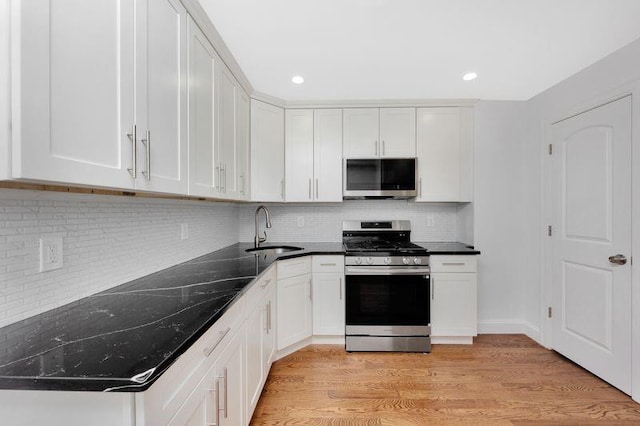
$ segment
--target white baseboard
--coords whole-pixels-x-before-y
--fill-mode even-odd
[[[478,334],[524,334],[539,343],[541,343],[541,333],[539,327],[527,321],[519,320],[486,320],[478,322]]]

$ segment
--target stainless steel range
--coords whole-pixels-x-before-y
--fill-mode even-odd
[[[344,221],[343,226],[343,244],[345,249],[346,351],[385,351],[430,352],[430,303],[429,296],[430,280],[429,257],[426,249],[410,242],[410,221]]]

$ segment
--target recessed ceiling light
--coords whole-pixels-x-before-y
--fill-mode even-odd
[[[299,75],[296,75],[292,77],[291,81],[295,84],[300,84],[304,83],[304,79],[303,77]]]
[[[468,72],[470,73],[466,73],[462,78],[466,81],[470,81],[476,79],[478,76],[478,74],[474,72]]]

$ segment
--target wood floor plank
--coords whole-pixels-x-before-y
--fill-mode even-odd
[[[640,406],[629,397],[553,351],[547,350],[523,335],[480,335],[473,345],[435,345],[431,354],[389,353],[346,353],[343,346],[329,345],[311,345],[274,363],[250,425],[374,425],[393,426],[469,424],[474,425],[580,425],[601,424],[640,425]]]

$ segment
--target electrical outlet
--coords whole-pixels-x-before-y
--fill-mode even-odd
[[[40,237],[39,244],[40,257],[39,261],[40,265],[40,272],[48,271],[63,268],[63,244],[62,237]]]
[[[427,215],[426,220],[426,226],[429,227],[434,227],[435,225],[435,217],[432,215]]]
[[[298,216],[297,219],[297,227],[301,228],[304,227],[304,216]]]
[[[182,223],[181,226],[181,240],[185,240],[188,239],[189,235],[188,228],[188,224],[186,223]]]

